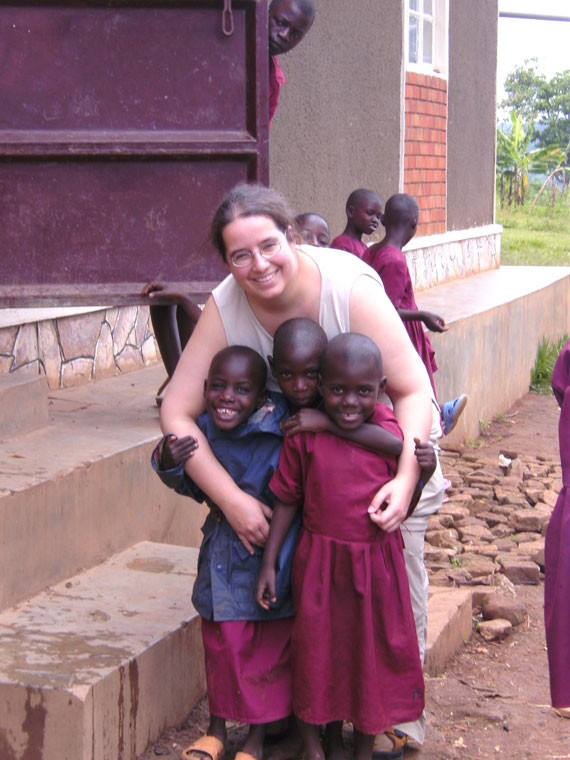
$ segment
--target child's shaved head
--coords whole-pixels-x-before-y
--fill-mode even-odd
[[[262,357],[254,350],[245,346],[236,345],[224,348],[214,355],[209,370],[209,378],[217,372],[223,369],[229,362],[241,360],[253,384],[259,392],[263,391],[266,385],[267,373],[267,367]]]
[[[274,336],[273,358],[276,363],[289,353],[294,347],[303,346],[318,354],[320,356],[324,350],[327,344],[327,337],[325,332],[317,323],[310,319],[306,318],[293,318],[281,324],[277,329]]]
[[[339,365],[348,366],[356,365],[365,362],[371,362],[379,379],[382,375],[382,360],[380,351],[374,342],[367,336],[357,333],[344,333],[336,336],[329,341],[322,355],[320,365],[320,372],[324,379],[331,370],[335,371]]]
[[[417,222],[419,212],[419,208],[417,202],[411,195],[401,193],[393,195],[389,198],[386,204],[383,221],[385,226],[397,226]]]
[[[382,199],[375,191],[363,188],[358,188],[350,193],[346,202],[346,208],[347,212],[351,208],[362,207],[371,203],[382,205]]]

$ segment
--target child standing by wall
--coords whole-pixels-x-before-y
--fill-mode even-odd
[[[257,600],[266,610],[275,598],[275,563],[279,547],[299,506],[303,505],[303,527],[294,562],[293,583],[296,616],[292,636],[293,708],[301,723],[307,759],[324,760],[318,725],[328,724],[328,744],[330,753],[340,752],[331,743],[340,742],[342,720],[354,722],[357,760],[370,760],[374,735],[401,721],[419,717],[423,709],[423,680],[399,530],[388,534],[377,527],[368,511],[373,496],[396,472],[396,456],[380,455],[327,433],[302,433],[285,438],[278,471],[269,484],[277,499],[257,587]],[[403,437],[391,409],[376,402],[385,385],[379,351],[366,336],[345,333],[330,340],[321,362],[323,405],[335,424],[346,431],[355,431],[368,421],[380,426],[388,445]]]
[[[406,194],[396,194],[387,201],[385,210],[381,220],[385,228],[385,238],[367,250],[364,260],[377,271],[381,278],[387,294],[401,317],[412,342],[426,367],[435,397],[437,399],[434,377],[434,373],[437,369],[434,350],[422,324],[432,331],[443,332],[448,329],[443,318],[430,312],[418,310],[414,296],[412,282],[402,249],[415,234],[418,222],[419,208],[414,198]],[[442,408],[442,425],[444,436],[452,431],[465,407],[468,398],[465,393],[445,403]]]
[[[568,490],[570,483],[570,340],[560,352],[552,376],[552,388],[561,410],[559,425],[559,444],[562,469],[562,487],[550,519],[545,539],[545,564],[544,609],[552,705],[561,717],[570,718],[570,683],[568,676],[570,669],[570,502]]]
[[[314,0],[272,0],[269,7],[268,25],[269,37],[269,120],[270,124],[277,108],[282,85],[287,82],[277,56],[290,52],[304,37],[311,27],[315,17],[315,5]]]
[[[286,717],[291,713],[289,643],[293,612],[289,586],[291,564],[297,532],[294,526],[280,556],[279,584],[282,596],[278,604],[264,611],[255,603],[255,585],[263,551],[257,546],[250,555],[220,510],[214,505],[202,528],[204,536],[200,551],[197,576],[192,596],[193,604],[201,616],[210,712],[208,732],[184,751],[182,757],[197,760],[218,760],[224,750],[226,735],[225,721],[229,719],[249,724],[250,730],[242,751],[261,760],[266,724]],[[221,350],[212,361],[204,390],[207,411],[198,420],[199,427],[206,435],[214,453],[240,487],[267,505],[272,505],[273,498],[267,484],[277,466],[282,442],[280,423],[289,414],[281,394],[265,394],[267,369],[262,357],[250,348],[234,346]],[[198,446],[194,439],[166,435],[153,454],[153,467],[165,483],[179,492],[203,502],[204,496],[184,471],[183,464]]]
[[[380,222],[382,211],[382,200],[376,192],[362,188],[353,191],[349,196],[346,202],[347,223],[343,233],[332,240],[330,247],[350,252],[362,259],[368,247],[362,240],[362,234],[370,235],[376,230]]]

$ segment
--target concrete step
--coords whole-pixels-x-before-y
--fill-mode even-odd
[[[26,602],[0,614],[0,759],[8,760],[134,760],[166,727],[181,723],[206,690],[199,618],[189,599],[196,572],[197,549],[147,542],[141,542],[98,566],[50,588]]]
[[[424,668],[425,673],[432,677],[440,675],[445,671],[446,664],[453,655],[471,638],[473,630],[472,609],[472,595],[470,589],[460,589],[441,587],[430,587],[428,606],[428,627]]]
[[[48,384],[45,376],[31,376],[11,374],[0,375],[0,439],[6,439],[35,430],[48,424]]]
[[[150,453],[160,435],[158,411],[153,397],[164,376],[163,367],[152,367],[83,386],[49,393],[49,424],[41,429],[0,441],[0,553],[2,568],[0,575],[0,610],[36,594],[50,584],[56,583],[98,563],[142,540],[198,546],[201,539],[200,529],[206,509],[189,498],[179,496],[162,484],[150,467]]]
[[[531,370],[534,365],[538,345],[542,338],[557,339],[570,332],[570,267],[526,267],[503,267],[451,282],[417,293],[416,298],[419,308],[440,314],[450,326],[446,333],[429,333],[439,369],[435,376],[439,400],[444,402],[466,391],[470,400],[455,429],[446,440],[448,444],[478,437],[480,430],[479,421],[492,419],[509,408],[528,391]]]

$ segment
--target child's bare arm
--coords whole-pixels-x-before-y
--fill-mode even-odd
[[[448,330],[448,326],[442,317],[434,313],[426,311],[398,308],[397,310],[399,315],[403,321],[422,321],[429,330],[436,332],[444,332]]]
[[[435,471],[437,466],[437,460],[433,446],[429,441],[423,443],[419,438],[414,438],[415,446],[415,454],[421,469],[420,479],[417,484],[408,509],[407,518],[412,514],[420,499],[423,488]]]
[[[150,282],[145,285],[141,291],[141,295],[148,296],[151,302],[160,298],[161,302],[181,306],[188,317],[194,324],[201,315],[201,310],[190,298],[185,292],[171,286],[167,283],[157,282]]]
[[[282,429],[289,435],[301,432],[329,432],[376,452],[393,456],[399,456],[403,445],[401,439],[376,424],[365,423],[355,430],[345,430],[336,425],[331,418],[323,412],[312,409],[301,409],[282,424]]]
[[[171,434],[165,436],[160,459],[160,465],[162,469],[170,469],[184,463],[188,458],[192,456],[198,447],[198,443],[196,439],[190,436],[186,436],[179,438]]]
[[[264,551],[256,589],[256,599],[259,605],[265,609],[269,609],[271,603],[277,602],[275,586],[276,574],[275,568],[279,552],[287,534],[295,518],[299,506],[286,504],[277,501],[273,510],[269,532]]]

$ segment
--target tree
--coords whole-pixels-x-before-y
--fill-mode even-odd
[[[518,66],[506,77],[505,84],[506,99],[499,105],[520,115],[530,133],[530,140],[535,141],[540,148],[556,144],[567,154],[570,140],[570,70],[558,72],[550,79],[538,71],[536,59],[528,59],[522,66]]]
[[[510,130],[497,129],[497,170],[498,176],[501,208],[505,201],[505,179],[509,183],[507,201],[509,206],[513,203],[520,206],[524,205],[529,173],[543,173],[548,171],[548,166],[559,165],[564,158],[564,152],[556,145],[546,146],[530,150],[531,137],[534,125],[525,126],[522,116],[513,110],[510,115]]]

